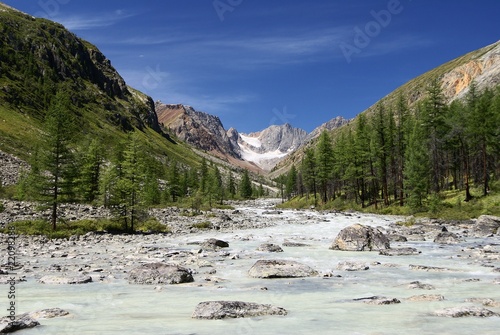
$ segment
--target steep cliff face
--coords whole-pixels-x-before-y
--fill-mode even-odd
[[[482,49],[486,52],[476,56],[464,64],[457,67],[445,74],[441,80],[443,92],[449,100],[461,99],[466,95],[469,90],[470,84],[474,81],[478,89],[491,88],[500,84],[500,42]]]
[[[307,136],[305,140],[306,143],[311,140],[317,138],[323,131],[324,130],[330,131],[341,127],[349,123],[351,121],[340,116],[337,116],[316,128],[310,133]]]
[[[209,152],[218,156],[223,156],[228,155],[235,158],[240,158],[239,151],[230,140],[219,118],[216,116],[194,110],[192,107],[179,104],[164,104],[158,101],[155,106],[158,117],[158,121],[178,138],[183,141],[201,150]]]

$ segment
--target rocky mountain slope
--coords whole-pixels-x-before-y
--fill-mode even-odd
[[[70,92],[72,103],[82,138],[99,138],[110,150],[127,136],[127,132],[134,129],[139,129],[146,135],[141,139],[159,155],[170,155],[188,164],[192,164],[199,159],[187,146],[170,140],[160,127],[152,98],[128,86],[125,81],[97,47],[73,34],[57,23],[25,14],[0,3],[0,121],[0,150],[27,161],[33,149],[52,98],[57,91],[64,90]]]

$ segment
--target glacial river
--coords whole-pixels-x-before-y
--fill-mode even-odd
[[[469,298],[489,298],[500,301],[500,286],[493,283],[500,275],[476,261],[461,257],[461,249],[478,244],[499,243],[498,238],[483,240],[469,239],[462,244],[441,246],[431,241],[391,243],[392,247],[414,247],[422,252],[418,256],[382,256],[375,252],[346,252],[329,250],[332,240],[342,228],[355,223],[384,227],[398,219],[390,216],[358,215],[348,216],[308,212],[309,220],[300,223],[305,214],[297,211],[285,211],[279,217],[281,223],[270,228],[242,230],[225,233],[208,232],[161,240],[158,245],[174,246],[180,250],[193,250],[192,242],[214,237],[228,241],[231,246],[223,251],[239,257],[217,257],[211,260],[216,271],[210,284],[204,279],[209,268],[200,268],[195,275],[195,283],[158,287],[127,284],[125,273],[115,280],[78,285],[53,285],[41,284],[32,279],[18,285],[18,301],[19,313],[55,307],[70,311],[70,316],[41,320],[41,326],[16,333],[21,335],[36,334],[204,334],[208,335],[221,334],[411,334],[499,334],[500,317],[480,318],[449,318],[433,316],[434,311],[449,307],[480,305],[464,301]],[[191,315],[198,303],[206,300],[235,300],[271,304],[285,308],[289,315],[225,320],[192,320]],[[330,273],[334,276],[297,279],[258,279],[248,277],[247,270],[259,259],[277,259],[295,260],[311,266],[321,274]],[[308,244],[301,247],[283,247],[284,253],[269,253],[255,251],[262,242],[281,244],[286,240]],[[380,296],[399,299],[402,303],[390,305],[370,305],[353,299]],[[341,271],[336,269],[338,263],[345,260],[365,262],[369,269],[365,271]],[[443,301],[407,301],[408,297],[422,294],[438,294],[445,297]],[[445,272],[418,271],[410,269],[409,264],[414,264],[448,268]],[[263,208],[238,208],[264,220],[278,218],[262,215]],[[409,289],[408,284],[417,281],[434,286],[433,290]],[[498,313],[500,308],[486,307]]]

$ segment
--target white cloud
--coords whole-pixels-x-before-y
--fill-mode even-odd
[[[122,10],[118,10],[113,13],[108,14],[92,15],[84,15],[65,17],[60,17],[50,18],[57,22],[58,22],[64,26],[69,30],[73,31],[84,30],[107,27],[111,26],[121,21],[129,18],[135,16],[134,14],[128,14]]]

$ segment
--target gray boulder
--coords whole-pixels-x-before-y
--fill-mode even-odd
[[[415,248],[409,247],[405,247],[407,248],[396,248],[386,249],[380,250],[379,254],[381,255],[388,256],[398,256],[417,255],[422,253]]]
[[[252,266],[248,272],[251,277],[258,278],[291,278],[306,277],[317,276],[319,273],[307,265],[295,261],[285,260],[259,260]]]
[[[473,306],[464,306],[460,307],[447,308],[440,310],[434,312],[434,315],[442,317],[450,317],[454,318],[465,317],[485,317],[500,316],[499,314],[487,309]]]
[[[135,284],[147,284],[151,285],[158,284],[177,284],[193,282],[194,280],[192,276],[191,271],[185,268],[175,265],[157,262],[159,263],[150,263],[141,265],[131,270],[128,276],[128,282]]]
[[[446,231],[442,231],[444,232],[440,232],[436,237],[435,236],[434,243],[447,244],[455,244],[461,242],[461,239],[455,234],[451,232]]]
[[[342,229],[334,240],[330,249],[334,250],[351,251],[368,251],[388,249],[390,248],[390,241],[380,230],[359,224],[356,224]]]
[[[409,289],[415,289],[430,290],[434,290],[435,288],[433,285],[420,282],[421,281],[413,281],[415,282],[411,282],[408,286]]]
[[[0,333],[11,333],[20,330],[29,328],[33,328],[41,324],[36,320],[27,314],[21,314],[23,315],[16,316],[14,321],[7,317],[0,318]]]
[[[228,242],[220,240],[214,238],[210,238],[201,244],[201,248],[207,250],[216,250],[220,248],[225,248],[229,247],[229,246]]]
[[[365,263],[361,262],[349,261],[338,262],[337,268],[338,270],[347,271],[359,271],[368,270],[369,266]]]
[[[433,295],[424,294],[420,295],[415,295],[405,299],[405,300],[413,302],[422,302],[437,301],[441,301],[445,300],[444,296],[439,294]]]
[[[92,282],[92,277],[87,275],[68,276],[62,277],[64,276],[53,276],[47,275],[49,276],[45,276],[41,277],[38,281],[41,283],[46,284],[84,284]]]
[[[378,296],[373,296],[371,297],[357,298],[353,300],[355,301],[359,301],[367,304],[376,305],[383,305],[398,304],[402,302],[399,299],[395,298],[390,298]]]
[[[272,252],[283,252],[283,250],[279,245],[268,243],[264,243],[259,246],[257,250],[259,251]]]
[[[478,237],[485,237],[490,235],[499,233],[500,223],[500,217],[489,215],[481,215],[477,220],[473,228],[473,234]]]
[[[49,319],[59,317],[68,316],[70,313],[67,311],[60,308],[48,308],[50,309],[45,309],[28,313],[29,316],[35,319]]]
[[[267,304],[261,304],[237,301],[208,301],[206,302],[202,302],[197,305],[192,315],[192,318],[201,319],[217,319],[234,318],[253,317],[267,315],[287,315],[287,311],[283,308],[274,306]]]

